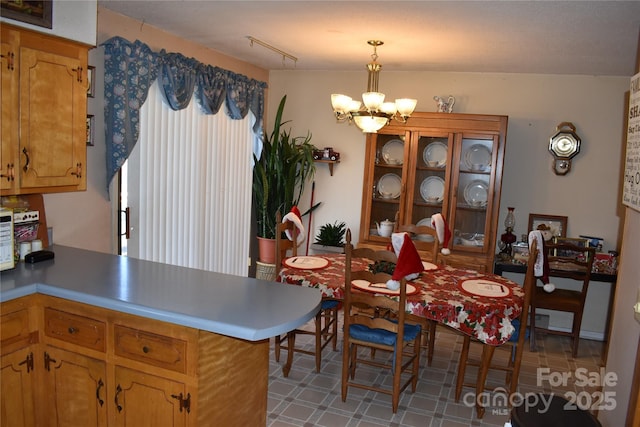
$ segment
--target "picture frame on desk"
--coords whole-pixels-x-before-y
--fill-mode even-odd
[[[6,0],[2,0],[0,7],[0,15],[6,18],[50,29],[52,28],[52,1]]]
[[[567,216],[550,215],[530,213],[529,215],[528,232],[539,229],[540,226],[544,226],[548,227],[552,237],[566,237],[566,233],[568,218]]]

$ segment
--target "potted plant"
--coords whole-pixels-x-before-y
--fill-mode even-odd
[[[315,237],[315,241],[312,247],[315,250],[325,252],[333,252],[342,253],[344,250],[344,236],[346,232],[346,226],[345,222],[336,222],[334,224],[328,223],[321,226],[318,233]]]
[[[281,100],[276,114],[273,129],[269,136],[265,130],[262,140],[263,144],[262,152],[259,158],[254,155],[253,182],[253,196],[256,214],[258,242],[265,239],[275,242],[275,218],[278,211],[283,216],[299,203],[306,182],[312,178],[315,172],[315,166],[313,156],[314,146],[310,143],[311,135],[292,137],[290,131],[282,128],[287,122],[281,122],[286,100],[286,94]],[[260,261],[267,263],[273,263],[275,259],[274,244],[271,249],[267,249],[267,253],[259,254]]]

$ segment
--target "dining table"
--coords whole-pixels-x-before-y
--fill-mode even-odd
[[[520,316],[524,299],[524,292],[522,287],[510,279],[494,274],[423,262],[425,269],[417,278],[406,282],[413,287],[407,295],[406,309],[409,314],[430,319],[473,337],[486,344],[496,346],[505,343],[515,331],[512,321]],[[323,297],[344,299],[346,258],[345,254],[331,253],[314,255],[310,257],[291,257],[284,260],[277,280],[283,283],[314,288],[318,289]],[[353,257],[351,271],[365,270],[374,267],[372,259]]]

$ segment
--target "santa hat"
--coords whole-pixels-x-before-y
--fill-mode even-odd
[[[441,253],[445,255],[450,255],[450,249],[448,248],[451,237],[451,232],[445,219],[439,212],[431,216],[431,225],[436,231],[438,239],[442,246]]]
[[[534,230],[529,233],[528,239],[529,247],[532,245],[534,240],[537,242],[537,247],[539,248],[536,260],[534,266],[534,275],[542,281],[544,290],[549,293],[555,291],[555,286],[549,282],[549,266],[547,256],[547,251],[545,247],[545,240],[543,234],[540,230]]]
[[[398,258],[392,277],[386,284],[388,289],[397,290],[400,286],[400,281],[403,277],[409,280],[417,278],[424,268],[418,252],[408,233],[393,233],[391,239],[394,251]]]
[[[305,238],[304,231],[304,227],[301,219],[301,215],[299,210],[297,206],[293,206],[290,212],[285,215],[282,220],[282,223],[289,221],[293,223],[297,229],[297,246],[299,246]],[[292,241],[292,234],[290,230],[286,228],[285,233],[288,239]]]

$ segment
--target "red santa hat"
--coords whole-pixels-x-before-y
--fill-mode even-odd
[[[394,251],[397,254],[398,258],[392,277],[387,283],[387,288],[394,290],[399,289],[400,281],[403,277],[410,280],[418,277],[419,273],[423,271],[424,267],[420,258],[419,254],[408,233],[393,233],[391,238]]]
[[[534,230],[529,233],[528,240],[529,246],[530,248],[534,240],[537,241],[537,246],[539,249],[537,257],[534,266],[534,275],[542,281],[544,290],[549,293],[555,291],[555,285],[549,282],[549,267],[543,232],[539,230]]]
[[[441,253],[445,255],[450,255],[450,249],[448,248],[451,237],[451,232],[445,219],[441,213],[437,213],[431,216],[431,225],[436,231],[439,241],[442,246]]]
[[[282,219],[282,223],[289,221],[293,223],[297,229],[297,246],[299,246],[305,238],[304,231],[304,227],[301,219],[301,215],[299,210],[297,206],[293,206],[290,212],[285,215]],[[293,240],[291,231],[288,229],[284,231],[286,235],[289,240]]]

